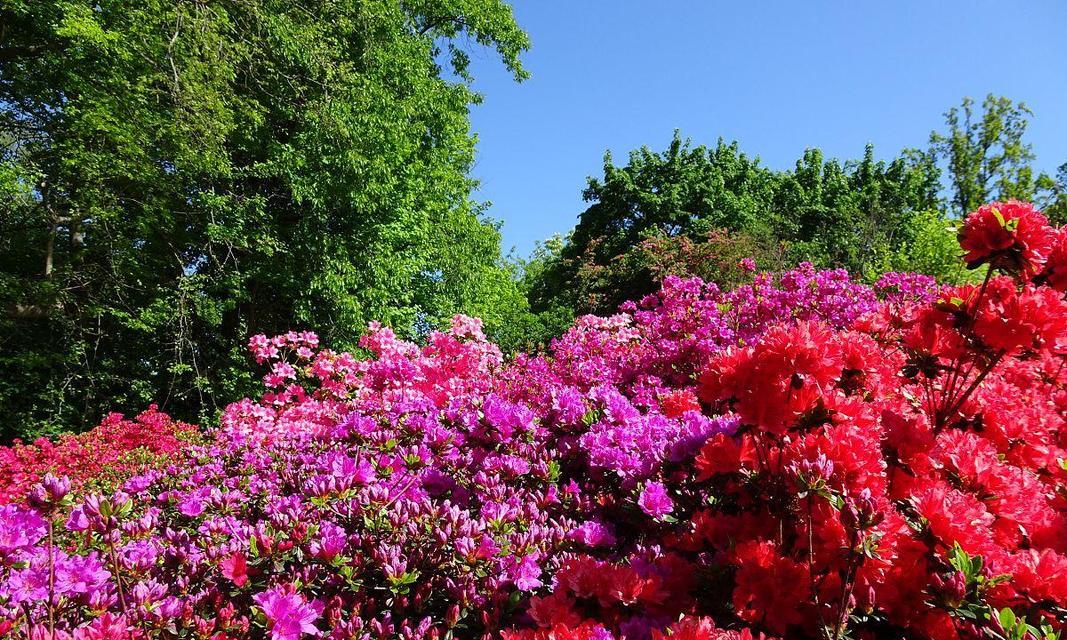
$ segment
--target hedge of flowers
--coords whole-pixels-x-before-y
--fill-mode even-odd
[[[751,284],[727,292],[700,280],[668,278],[660,291],[608,318],[582,317],[547,353],[504,359],[473,319],[461,317],[419,346],[374,325],[361,343],[370,358],[330,351],[309,332],[251,338],[250,350],[265,371],[263,396],[231,404],[202,442],[182,445],[183,462],[130,469],[114,491],[102,492],[58,467],[0,510],[0,637],[96,639],[143,638],[361,638],[658,639],[827,638],[1057,638],[1067,619],[1067,373],[1063,370],[1067,332],[1067,237],[1027,203],[985,205],[967,218],[959,238],[969,266],[988,270],[981,285],[945,288],[914,274],[887,274],[873,288],[807,265],[777,276],[756,273]]]
[[[76,489],[105,488],[146,469],[174,461],[183,454],[187,446],[199,438],[197,427],[176,421],[153,406],[131,420],[118,413],[109,414],[97,427],[83,434],[63,436],[54,442],[43,438],[27,444],[16,441],[11,447],[0,447],[0,504],[24,501],[29,490],[48,473],[69,478]]]

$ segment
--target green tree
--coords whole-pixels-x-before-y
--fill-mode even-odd
[[[1055,178],[1043,174],[1040,179],[1038,202],[1052,223],[1059,225],[1067,225],[1067,163],[1059,165]]]
[[[382,320],[409,334],[464,309],[487,314],[491,330],[504,319],[488,312],[523,303],[499,252],[499,234],[470,199],[474,138],[469,130],[468,109],[480,97],[472,90],[465,42],[492,48],[518,80],[526,76],[519,57],[529,44],[503,0],[222,0],[210,3],[181,0],[0,0],[0,366],[0,438],[87,426],[108,408],[131,410],[153,400],[186,418],[209,412],[247,387],[242,343],[247,334],[306,327],[323,333],[333,346],[351,347],[369,319]]]
[[[875,273],[890,271],[901,271],[921,273],[933,276],[943,284],[961,284],[967,282],[980,282],[984,275],[984,270],[967,270],[962,260],[962,253],[957,238],[959,220],[947,218],[942,211],[923,211],[915,214],[909,222],[909,233],[907,239],[896,246],[893,252],[884,257],[882,264],[877,266]]]
[[[1022,141],[1033,112],[1023,103],[989,94],[983,102],[980,113],[975,113],[975,101],[968,97],[945,113],[946,132],[931,132],[930,141],[931,149],[947,166],[951,192],[951,201],[956,213],[962,216],[993,199],[1011,199],[1032,200],[1040,184],[1041,176],[1035,176],[1032,167],[1034,156],[1031,145]]]
[[[654,238],[703,237],[715,229],[746,230],[754,237],[769,234],[776,178],[774,173],[740,152],[737,143],[718,142],[715,147],[694,146],[676,132],[667,150],[658,153],[646,147],[631,152],[626,166],[616,166],[610,153],[605,155],[602,178],[590,178],[583,197],[591,205],[581,214],[578,225],[561,246],[531,275],[530,298],[534,311],[543,311],[561,303],[578,313],[614,311],[616,304],[651,291],[656,284],[646,269],[636,268],[633,254],[627,260],[629,267],[617,268],[620,257],[629,254],[644,241]]]
[[[538,312],[561,304],[577,312],[611,313],[621,301],[649,294],[665,274],[696,275],[728,285],[739,280],[735,262],[747,252],[764,268],[774,268],[806,259],[820,266],[840,266],[870,277],[897,251],[914,240],[913,218],[921,213],[938,210],[939,171],[932,155],[910,150],[889,162],[877,160],[870,145],[860,161],[826,160],[818,149],[808,149],[792,171],[774,172],[739,151],[738,144],[719,141],[715,147],[693,146],[677,134],[664,152],[654,152],[646,147],[630,153],[628,165],[618,166],[606,155],[603,178],[591,178],[584,195],[588,205],[571,236],[530,275],[529,295],[532,308]]]
[[[889,163],[875,159],[873,145],[867,145],[862,160],[841,162],[835,159],[826,160],[818,149],[808,149],[792,171],[781,174],[774,204],[780,223],[775,234],[791,244],[794,260],[809,260],[817,265],[845,267],[857,274],[871,275],[872,269],[897,247],[908,241],[912,232],[912,219],[919,212],[936,209],[938,204],[939,173],[932,156],[909,149]]]

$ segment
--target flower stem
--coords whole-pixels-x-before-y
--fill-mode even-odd
[[[55,635],[55,569],[54,546],[54,520],[49,517],[48,524],[48,541],[47,546],[48,568],[48,600],[47,607],[48,611],[49,637],[54,639]]]

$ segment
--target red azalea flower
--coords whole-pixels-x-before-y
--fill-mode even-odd
[[[664,394],[660,399],[662,411],[668,418],[678,418],[690,411],[700,411],[700,404],[695,394],[689,390],[679,390],[670,393]]]
[[[229,556],[220,562],[219,567],[222,575],[232,581],[238,587],[244,586],[248,581],[248,572],[247,561],[243,554],[238,552]]]
[[[613,567],[601,572],[601,586],[598,597],[602,606],[608,607],[616,603],[624,605],[632,605],[638,602],[647,588],[655,590],[651,579],[641,577],[632,569],[628,567]]]
[[[589,621],[585,621],[577,626],[571,626],[564,624],[558,624],[546,629],[534,629],[506,630],[501,632],[501,637],[505,640],[594,640],[605,637],[605,631],[602,625]]]
[[[720,433],[712,436],[702,448],[695,460],[695,467],[698,473],[696,480],[701,481],[718,474],[734,473],[740,471],[744,467],[751,466],[756,460],[756,453],[751,435],[744,435],[739,438]]]
[[[664,632],[653,629],[652,634],[653,640],[771,640],[762,634],[753,635],[750,629],[743,629],[739,631],[719,629],[711,618],[687,616],[673,624]]]
[[[976,315],[974,326],[975,333],[988,345],[996,350],[1011,353],[1020,348],[1037,348],[1043,345],[1055,345],[1067,332],[1067,305],[1058,292],[1048,288],[1028,285],[1018,292],[1009,278],[994,278],[989,283],[986,294]]]
[[[1053,231],[1052,245],[1044,269],[1037,280],[1060,292],[1067,291],[1067,228],[1058,228]]]
[[[784,634],[789,626],[803,623],[806,619],[803,609],[808,600],[809,582],[807,570],[803,565],[781,555],[773,543],[752,541],[738,545],[734,552],[738,569],[735,579],[733,602],[737,616],[747,622],[764,625],[773,633]]]
[[[1029,277],[1039,272],[1047,259],[1052,247],[1052,230],[1045,216],[1031,204],[1013,200],[1004,203],[994,202],[981,207],[967,217],[958,235],[960,245],[966,252],[964,259],[972,269],[985,263],[1009,273],[1021,273]]]
[[[940,480],[930,480],[912,499],[912,505],[918,515],[925,519],[929,534],[946,549],[951,548],[956,542],[971,555],[986,555],[996,553],[997,549],[991,530],[995,517],[972,495],[963,493]]]
[[[743,421],[775,434],[784,433],[796,420],[799,415],[814,407],[817,401],[841,374],[843,365],[839,351],[827,326],[814,322],[801,322],[794,325],[781,325],[770,330],[754,347],[737,351],[731,350],[714,359],[699,381],[701,397],[710,402],[732,400]]]
[[[529,614],[540,627],[547,628],[562,624],[571,627],[576,627],[582,623],[582,616],[574,610],[574,600],[562,592],[557,592],[545,597],[532,597],[530,601]]]
[[[1013,559],[1014,578],[1012,586],[1019,592],[1026,595],[1032,602],[1040,602],[1044,600],[1055,602],[1059,607],[1067,607],[1067,556],[1048,549],[1041,551],[1030,549],[1018,553]]]

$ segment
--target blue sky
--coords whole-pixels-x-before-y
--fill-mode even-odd
[[[788,169],[807,147],[817,146],[833,157],[858,157],[870,141],[880,157],[890,157],[906,146],[925,146],[930,131],[942,123],[942,113],[968,95],[979,99],[992,92],[1025,101],[1036,114],[1028,134],[1041,169],[1052,170],[1067,158],[1067,0],[953,0],[724,2],[667,0],[513,0],[517,22],[530,34],[534,46],[523,60],[533,77],[516,85],[490,51],[474,50],[475,87],[486,99],[472,111],[472,125],[479,138],[475,176],[483,182],[476,198],[493,202],[488,215],[503,221],[504,248],[526,256],[536,241],[571,229],[584,206],[580,196],[588,175],[600,175],[605,149],[623,163],[629,150],[646,144],[657,150],[665,148],[676,128],[695,142],[712,144],[720,137],[739,140],[742,149],[772,168]]]

